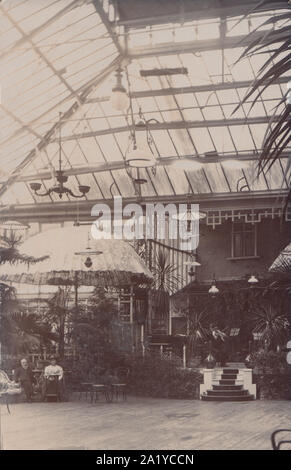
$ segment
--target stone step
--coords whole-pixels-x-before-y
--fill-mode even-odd
[[[213,385],[213,390],[242,390],[243,386],[244,385]]]
[[[221,379],[222,380],[226,381],[225,384],[227,384],[227,381],[230,380],[236,383],[233,384],[235,385],[239,385],[244,383],[243,377],[238,377],[235,379],[223,379],[219,377],[216,377],[212,379],[212,384],[220,384]]]
[[[221,379],[223,380],[219,380],[219,385],[237,385],[235,380],[225,379]]]
[[[243,363],[230,362],[226,364],[226,368],[242,369],[246,368],[245,364]]]
[[[231,397],[223,395],[217,396],[202,395],[201,398],[204,401],[221,401],[219,402],[226,401],[235,402],[246,401],[250,401],[254,400],[254,396],[252,395],[240,396],[236,397],[232,396]]]
[[[237,374],[223,374],[225,373],[221,374],[221,380],[231,380],[229,379],[235,380],[237,378]]]
[[[223,370],[222,368],[223,374],[237,374],[239,373],[239,369],[228,368],[224,368]]]
[[[248,395],[248,391],[246,390],[240,389],[242,390],[227,390],[223,389],[221,390],[209,390],[207,391],[207,395],[212,396],[227,396],[229,397],[234,396],[232,397],[239,396],[244,396]]]
[[[233,385],[239,385],[244,383],[243,378],[238,377],[235,379],[222,379],[218,377],[212,379],[212,384],[220,385],[221,380],[226,381],[226,383],[225,381],[226,386],[228,383],[227,381],[230,380],[231,380],[235,383]],[[230,385],[232,385],[233,384],[231,382]]]

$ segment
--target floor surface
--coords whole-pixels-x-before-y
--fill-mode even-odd
[[[257,401],[237,403],[221,402],[204,402],[197,400],[176,400],[129,397],[126,402],[108,404],[101,400],[94,404],[84,401],[73,401],[62,403],[20,403],[11,405],[11,415],[8,415],[5,405],[1,405],[3,449],[66,449],[119,450],[138,449],[143,450],[190,449],[194,450],[211,449],[270,449],[270,433],[277,428],[291,428],[291,401]]]

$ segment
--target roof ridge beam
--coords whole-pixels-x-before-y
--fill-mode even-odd
[[[206,8],[194,9],[193,11],[187,10],[187,21],[200,20],[207,20],[214,19],[225,16],[230,17],[234,17],[250,13],[254,6],[252,1],[246,2],[238,2],[234,4],[233,0],[227,5],[215,8],[208,7]],[[159,15],[148,17],[144,17],[132,19],[120,19],[116,21],[116,26],[125,26],[129,28],[143,28],[150,25],[162,25],[168,23],[178,23],[182,16],[176,13],[170,13],[172,14]],[[288,8],[285,1],[269,1],[268,5],[261,5],[257,8],[256,13],[259,13],[276,9],[283,9]],[[111,22],[112,26],[115,23]]]
[[[169,55],[188,53],[195,53],[203,51],[208,51],[221,50],[235,48],[244,48],[257,39],[261,39],[261,32],[253,32],[250,36],[242,35],[238,36],[226,37],[222,39],[218,38],[214,39],[200,40],[189,41],[173,43],[168,43],[152,46],[147,46],[131,48],[128,49],[128,55],[131,60],[146,57]]]
[[[164,204],[171,203],[194,203],[199,204],[201,210],[238,209],[245,210],[247,209],[254,210],[254,200],[256,201],[256,205],[255,209],[277,208],[281,208],[289,193],[289,189],[279,189],[277,190],[248,191],[225,193],[209,193],[193,194],[190,198],[188,194],[181,195],[149,196],[140,197],[137,201],[136,196],[123,198],[123,204],[134,203],[138,202],[143,206],[148,203],[155,204],[159,202]],[[76,217],[76,201],[29,204],[19,204],[3,206],[0,211],[1,216],[1,220],[8,220],[12,218],[16,220],[28,222],[38,221],[57,222],[66,220],[73,221]],[[83,201],[79,201],[78,206],[78,212],[80,221],[93,221],[91,214],[91,210],[94,204],[107,204],[112,207],[114,202],[112,198],[110,199],[100,199]]]
[[[222,163],[230,159],[234,159],[238,161],[253,161],[258,160],[259,154],[253,153],[242,153],[240,154],[230,153],[228,154],[218,154],[218,156],[208,156],[200,155],[202,156],[184,155],[180,157],[174,156],[162,157],[157,160],[157,166],[171,166],[174,161],[189,159],[203,164],[212,163]],[[101,163],[97,165],[91,165],[80,167],[75,167],[64,170],[64,174],[67,176],[81,175],[109,171],[124,169],[126,165],[124,161],[120,160],[106,163]],[[52,178],[51,171],[44,171],[32,174],[24,175],[18,179],[18,182],[27,182],[39,180],[48,180]],[[280,159],[290,158],[289,152],[285,152],[280,157]]]

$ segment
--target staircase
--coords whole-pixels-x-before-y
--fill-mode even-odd
[[[205,401],[250,401],[255,399],[254,395],[250,394],[248,390],[244,389],[244,373],[243,369],[229,367],[221,369],[214,369],[212,377],[212,388],[205,391],[201,394],[201,399]]]

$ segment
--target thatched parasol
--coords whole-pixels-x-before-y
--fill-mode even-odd
[[[77,287],[81,285],[106,287],[111,286],[128,286],[134,284],[148,284],[152,282],[152,274],[130,244],[122,240],[107,239],[95,240],[91,237],[90,227],[71,227],[52,229],[33,236],[22,244],[21,250],[28,255],[49,257],[35,264],[27,265],[16,264],[12,265],[6,264],[0,267],[0,280],[21,283],[32,284],[73,285]],[[88,269],[85,265],[86,255],[90,257],[92,264]]]
[[[271,266],[270,265],[269,271],[273,272],[284,273],[289,273],[290,275],[291,269],[291,243],[289,243],[280,253]]]

